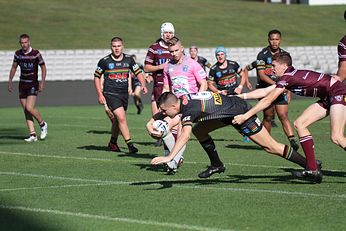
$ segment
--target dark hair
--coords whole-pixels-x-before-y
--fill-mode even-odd
[[[178,99],[173,93],[169,92],[165,92],[161,94],[159,98],[158,98],[156,102],[158,107],[163,104],[168,103],[173,103],[177,102]]]
[[[169,40],[167,43],[168,47],[176,45],[177,43],[181,43],[179,38],[174,36],[175,37],[173,37],[170,39]]]
[[[345,21],[346,19],[346,11],[345,9],[344,16]]]
[[[22,38],[26,38],[30,39],[30,36],[27,34],[22,34],[19,36],[19,40],[24,39]]]
[[[289,53],[287,52],[280,52],[273,55],[273,60],[274,60],[280,63],[285,64],[288,66],[292,66],[292,59]]]
[[[281,32],[279,30],[275,29],[274,29],[268,32],[268,38],[273,34],[279,34],[281,38]]]
[[[123,44],[123,39],[119,37],[114,37],[111,39],[111,43],[114,42],[116,42],[121,41]]]

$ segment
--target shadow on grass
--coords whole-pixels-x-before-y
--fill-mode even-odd
[[[111,134],[111,132],[110,131],[100,130],[90,130],[85,133],[94,134]]]
[[[109,151],[108,147],[103,145],[104,146],[90,145],[85,145],[87,146],[81,146],[76,148],[78,149],[82,149],[90,151],[92,150],[93,151]]]
[[[225,146],[226,148],[237,149],[255,150],[263,150],[262,148],[253,144],[251,145],[243,144],[245,145],[234,144],[230,144]]]
[[[24,139],[28,137],[23,134],[27,134],[29,132],[22,128],[10,128],[8,129],[1,129],[0,132],[0,139],[20,140],[22,141]]]
[[[321,171],[324,177],[325,176],[334,177],[338,177],[342,178],[346,177],[346,172],[344,171],[328,170],[324,170],[322,169]],[[297,171],[297,169],[287,168],[283,168],[282,170],[286,172],[288,172],[292,173]],[[334,181],[331,183],[339,183],[346,184],[346,182],[344,181],[340,181],[336,182]],[[322,182],[323,184],[323,181]]]

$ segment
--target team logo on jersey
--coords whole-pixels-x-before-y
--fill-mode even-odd
[[[220,95],[218,94],[213,93],[215,94],[213,94],[214,100],[214,104],[217,105],[222,105],[222,99]]]
[[[184,65],[183,68],[183,72],[187,72],[189,68],[187,65]]]
[[[129,67],[129,64],[128,63],[124,63],[123,66],[124,68]]]
[[[160,56],[162,53],[163,53],[161,49],[158,49],[157,52]]]
[[[221,72],[217,72],[216,75],[216,77],[220,78],[222,75],[222,73]]]
[[[185,105],[189,104],[188,103],[188,99],[184,96],[182,96],[181,101],[182,99],[182,104]]]
[[[267,58],[267,63],[270,64],[272,63],[272,58],[270,57]]]
[[[341,95],[336,96],[334,97],[336,101],[341,102],[343,98],[343,96]]]
[[[114,69],[114,63],[109,63],[108,66],[109,69]]]
[[[182,122],[185,122],[191,120],[191,116],[185,116],[182,120]]]

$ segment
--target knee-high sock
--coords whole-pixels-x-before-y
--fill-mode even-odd
[[[282,156],[284,158],[294,163],[299,165],[304,168],[306,168],[306,159],[291,147],[286,145],[285,144],[284,152]]]
[[[309,170],[317,170],[317,168],[314,151],[314,144],[313,137],[310,135],[307,136],[301,137],[300,136],[299,140],[301,144],[303,150],[305,154],[306,160],[306,169]]]
[[[172,133],[170,131],[163,139],[163,141],[168,148],[170,152],[171,152],[175,144],[175,139]],[[171,162],[174,161],[175,163],[175,169],[176,168],[183,154],[186,147],[186,145],[184,145],[179,151],[176,156],[175,156]],[[174,164],[174,163],[170,163],[173,164]],[[170,164],[169,165],[171,168]]]
[[[201,142],[200,143],[205,151],[206,151],[210,160],[212,166],[217,167],[222,166],[220,165],[224,165],[223,164],[219,158],[218,153],[217,153],[215,145],[211,137],[209,137],[209,139],[205,141]]]

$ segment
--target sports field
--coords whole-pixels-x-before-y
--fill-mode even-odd
[[[185,162],[176,175],[166,175],[160,167],[151,167],[149,163],[150,159],[162,153],[162,147],[154,147],[152,138],[148,136],[144,128],[145,122],[150,117],[148,104],[143,115],[136,115],[134,105],[129,105],[128,120],[135,144],[140,150],[137,155],[129,155],[125,153],[113,153],[106,150],[109,134],[110,123],[101,106],[49,107],[39,107],[49,125],[49,134],[47,140],[34,143],[25,143],[23,139],[27,133],[21,108],[0,108],[1,121],[0,130],[0,230],[176,230],[323,230],[343,230],[346,226],[345,214],[346,208],[346,165],[344,152],[329,141],[329,120],[318,121],[311,129],[314,136],[317,159],[323,160],[323,169],[324,179],[322,184],[313,184],[295,179],[291,175],[294,165],[278,157],[269,155],[252,143],[242,143],[242,138],[232,127],[224,128],[213,133],[220,155],[226,166],[226,173],[214,175],[208,179],[199,179],[196,175],[208,165],[207,156],[194,138],[189,142],[185,156]],[[312,101],[294,100],[290,107],[290,117],[295,118]],[[286,142],[281,128],[273,128],[272,133],[277,140]],[[120,146],[125,152],[125,143],[120,138]]]

